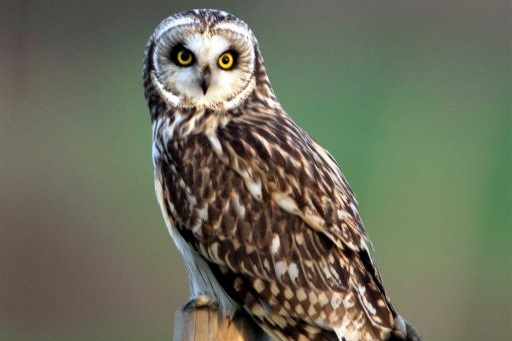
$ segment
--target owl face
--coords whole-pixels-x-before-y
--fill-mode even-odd
[[[203,15],[196,15],[194,10],[178,16],[171,17],[160,24],[152,38],[154,42],[154,48],[150,56],[154,67],[151,75],[152,81],[160,95],[169,105],[176,107],[190,107],[216,109],[229,109],[239,104],[252,90],[255,84],[255,47],[256,41],[252,33],[245,23],[225,13],[227,19],[213,21]]]

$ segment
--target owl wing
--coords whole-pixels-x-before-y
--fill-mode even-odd
[[[351,189],[332,156],[312,139],[306,132],[301,129],[286,115],[260,118],[257,116],[246,118],[241,122],[235,122],[218,131],[219,141],[223,142],[224,155],[220,155],[232,169],[238,173],[256,198],[261,195],[260,188],[266,186],[271,199],[282,209],[302,219],[306,225],[330,239],[340,249],[349,249],[357,252],[369,249],[370,242],[366,235],[357,207],[357,202]]]
[[[291,120],[286,114],[268,116],[251,115],[234,122],[217,131],[217,136],[223,151],[219,156],[225,164],[239,175],[254,200],[267,208],[263,211],[270,212],[270,227],[261,229],[273,234],[272,243],[265,243],[271,254],[275,254],[277,244],[285,250],[280,259],[285,263],[291,287],[300,288],[294,280],[294,259],[302,268],[302,284],[311,293],[318,289],[341,293],[340,299],[350,299],[351,288],[361,302],[361,309],[372,322],[387,329],[393,324],[395,313],[385,293],[380,277],[369,252],[370,242],[365,232],[357,207],[357,203],[353,193],[332,156]],[[318,302],[312,294],[308,299]],[[288,241],[289,245],[283,246],[281,241]],[[275,256],[273,265],[281,265],[276,260]],[[377,310],[370,302],[378,303]],[[335,294],[330,299],[335,300]]]
[[[248,310],[265,327],[283,340],[293,334],[300,333],[312,339],[334,337],[325,335],[341,328],[340,334],[348,340],[378,340],[379,332],[388,333],[393,323],[394,313],[386,297],[379,277],[368,252],[366,236],[357,212],[355,198],[332,158],[305,133],[286,117],[279,117],[283,122],[259,121],[234,121],[210,133],[193,135],[168,144],[166,156],[173,162],[160,162],[159,167],[164,184],[168,211],[180,233],[189,244],[211,264],[212,270],[228,294]],[[370,337],[362,338],[363,333],[367,333]]]

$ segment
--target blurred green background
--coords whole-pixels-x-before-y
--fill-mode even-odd
[[[171,340],[174,310],[187,299],[188,289],[184,266],[168,235],[153,193],[149,114],[142,94],[141,65],[146,40],[160,20],[180,10],[197,7],[223,8],[246,20],[258,37],[274,89],[287,111],[337,158],[356,193],[386,287],[397,309],[430,340],[510,340],[512,333],[512,196],[511,18],[509,1],[267,1],[240,2],[104,1],[1,1],[0,17],[0,340]]]

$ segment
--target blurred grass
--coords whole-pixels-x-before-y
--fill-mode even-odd
[[[43,3],[35,1],[1,2],[0,35],[5,47],[0,57],[0,340],[110,340],[171,339],[174,309],[186,300],[188,285],[181,261],[168,236],[153,194],[149,115],[142,95],[141,62],[146,40],[161,19],[181,9],[193,7],[216,7],[227,9],[247,21],[259,39],[275,91],[288,112],[337,158],[359,199],[362,215],[376,250],[376,259],[395,306],[431,340],[508,340],[512,332],[512,254],[512,136],[510,41],[510,19],[506,2],[477,3],[460,1],[448,3],[437,1],[422,3],[352,1],[348,2],[261,2],[250,4],[231,2],[177,4],[167,1],[144,3],[88,1]]]

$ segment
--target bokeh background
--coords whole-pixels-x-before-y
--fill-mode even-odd
[[[274,89],[287,111],[338,159],[358,197],[362,215],[375,248],[376,258],[393,303],[429,340],[510,340],[512,333],[512,196],[511,10],[509,1],[268,1],[186,1],[0,1],[0,340],[171,340],[174,311],[187,299],[188,289],[184,266],[165,229],[154,195],[150,151],[150,121],[141,86],[141,61],[147,39],[160,20],[179,10],[196,7],[214,7],[227,10],[247,21],[258,37]]]

